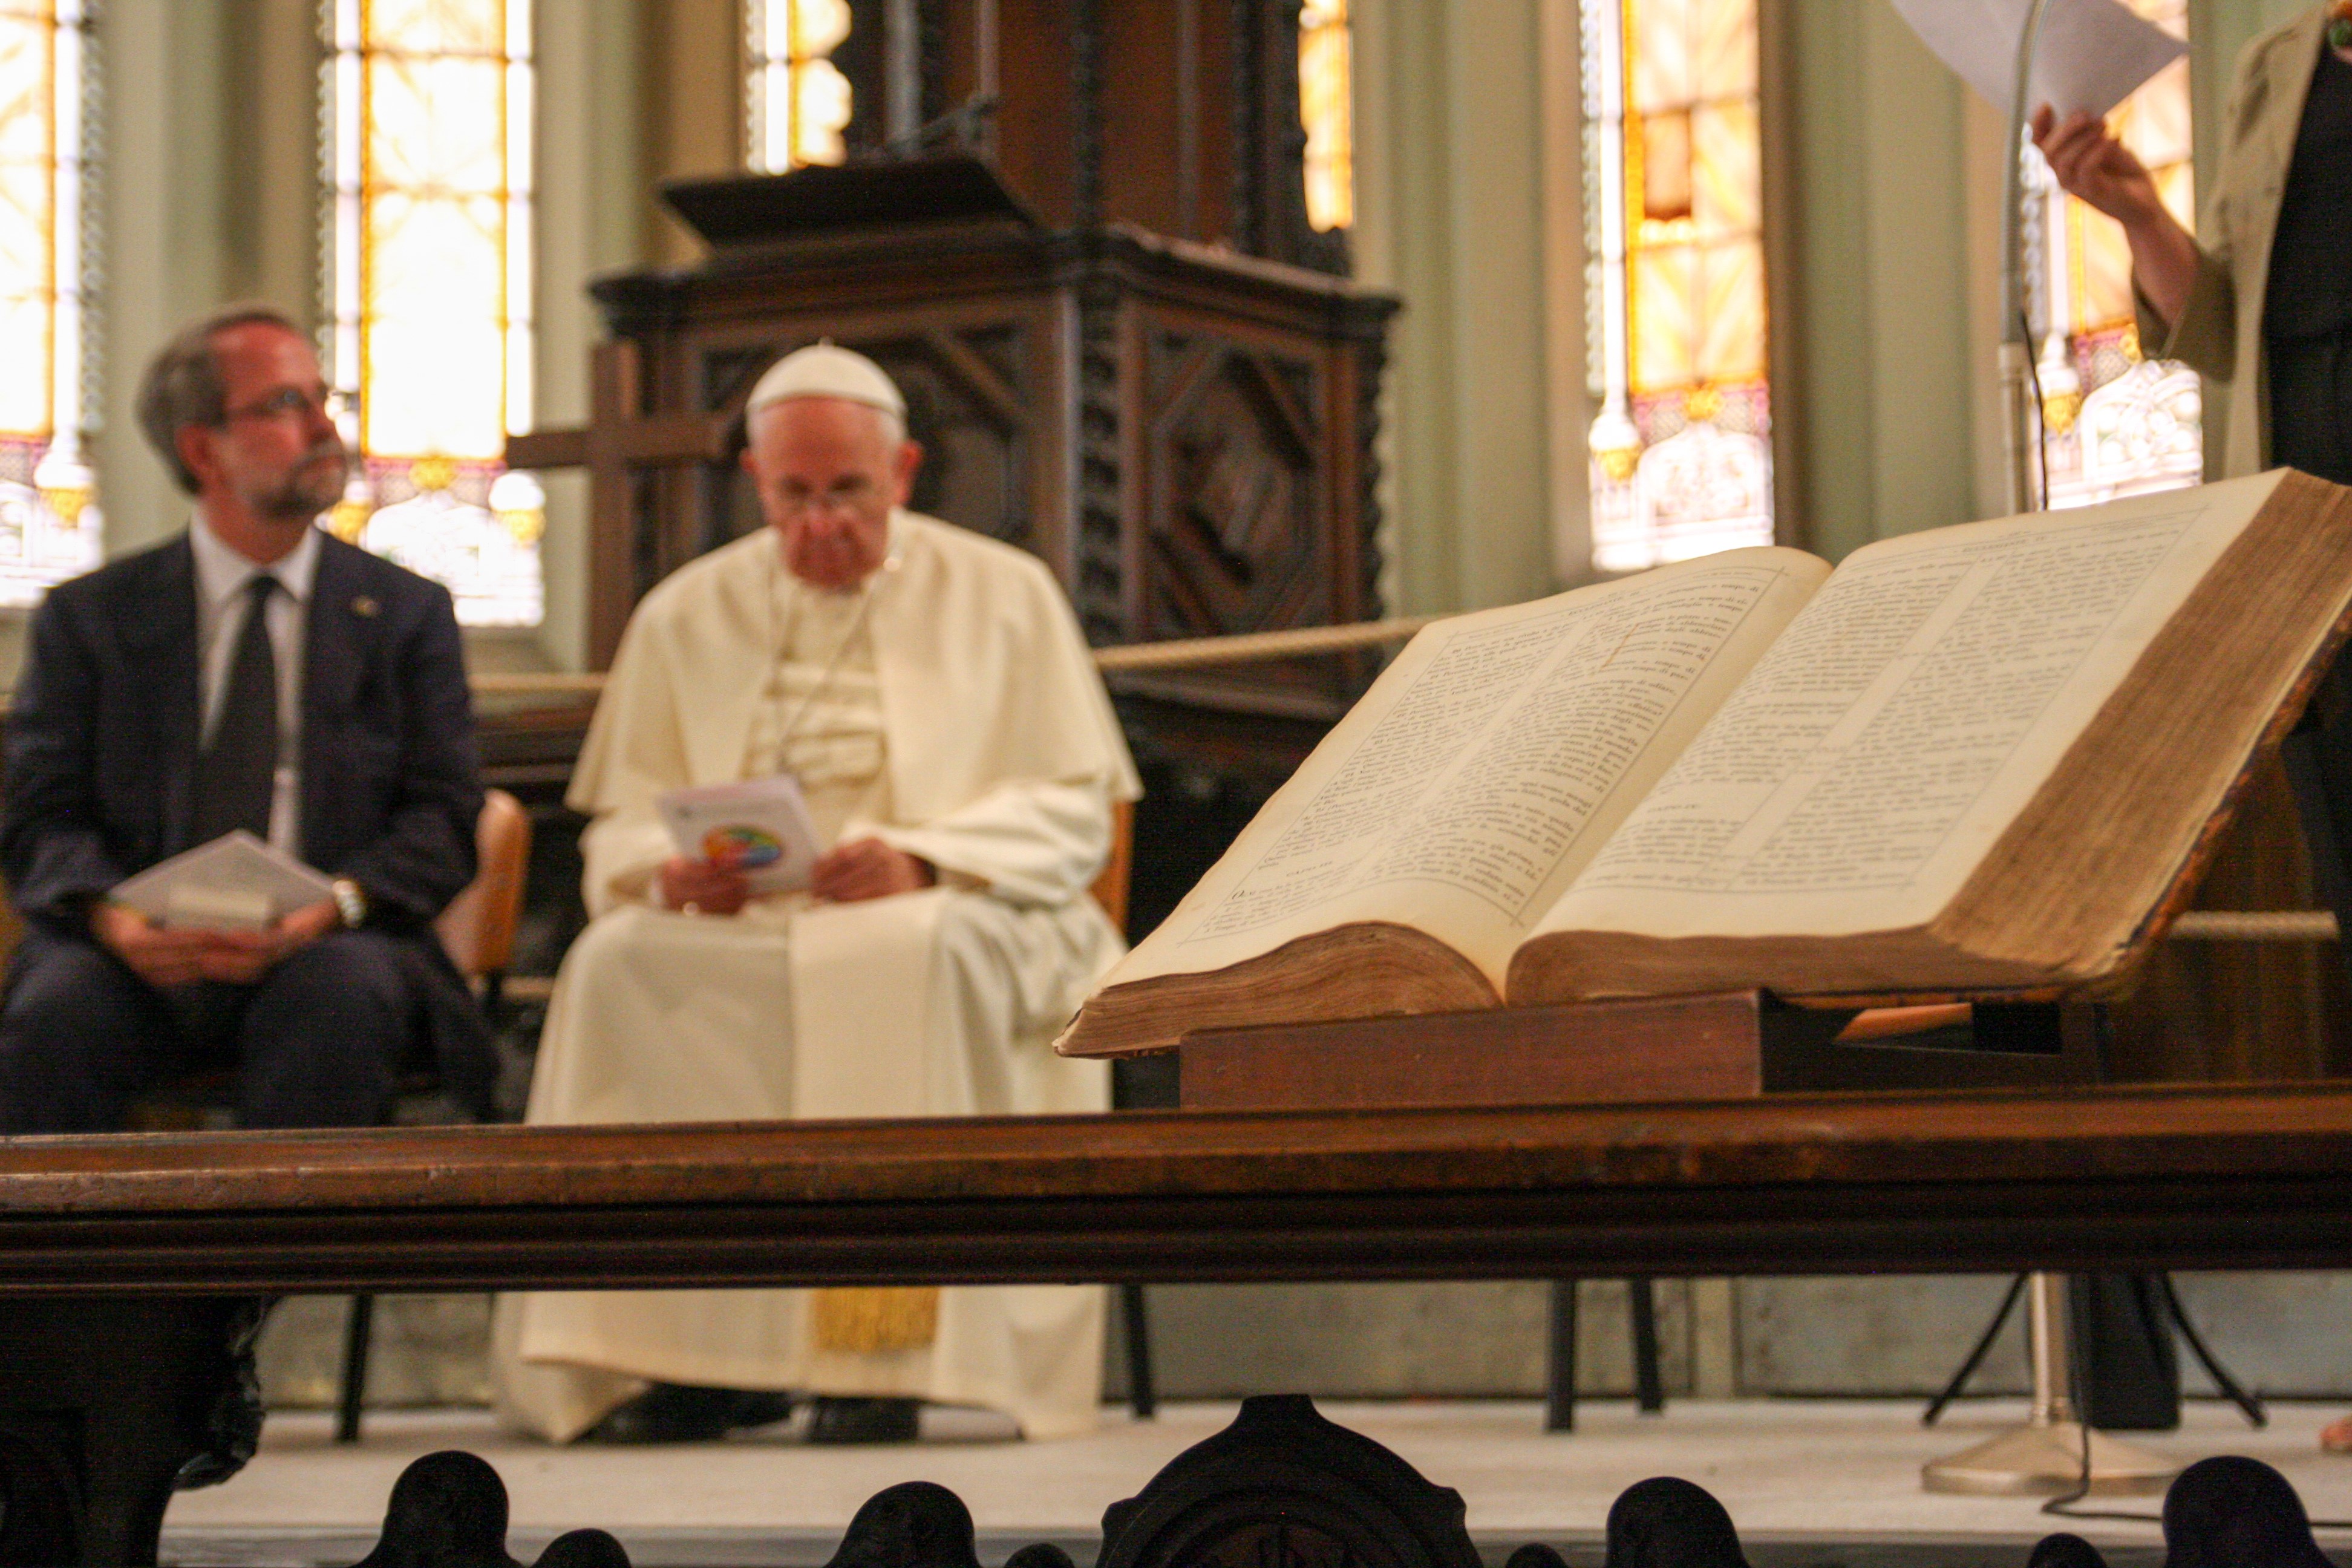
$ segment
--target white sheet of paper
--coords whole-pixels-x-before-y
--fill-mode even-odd
[[[106,896],[143,914],[155,923],[207,929],[251,929],[332,897],[332,879],[243,830],[237,830],[171,858],[120,883]],[[252,913],[267,908],[266,919],[255,921]]]
[[[659,797],[656,807],[681,857],[704,858],[744,870],[754,894],[799,890],[809,884],[811,868],[819,852],[815,832],[797,781],[787,774],[767,778],[673,791]]]
[[[2186,53],[2187,45],[2114,0],[2050,0],[2030,81],[2027,112],[2047,102],[2062,121],[2077,110],[2103,116],[2156,73]],[[1895,6],[1933,52],[1998,110],[2008,115],[2014,87],[2016,55],[2031,7],[2031,0],[1894,0]]]

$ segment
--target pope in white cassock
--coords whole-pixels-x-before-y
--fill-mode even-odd
[[[753,390],[745,460],[770,526],[686,565],[647,595],[631,619],[571,785],[570,805],[593,818],[583,839],[590,924],[564,959],[547,1020],[527,1113],[531,1124],[1101,1111],[1108,1107],[1104,1065],[1056,1058],[1049,1043],[1121,945],[1087,890],[1109,850],[1113,805],[1140,793],[1133,765],[1067,603],[1042,562],[1013,548],[902,509],[921,452],[904,438],[901,395],[873,363],[827,343],[788,355]],[[783,1390],[818,1396],[813,1438],[862,1442],[912,1437],[917,1400],[1005,1412],[1033,1438],[1087,1430],[1098,1405],[1104,1300],[1100,1288],[996,1288],[540,1293],[503,1297],[496,1325],[501,1406],[509,1422],[554,1439],[677,1440],[779,1418]],[[797,778],[826,852],[808,893],[751,898],[740,873],[677,855],[655,807],[665,791],[782,774]]]

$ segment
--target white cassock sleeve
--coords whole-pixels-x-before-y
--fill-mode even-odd
[[[650,901],[650,879],[675,848],[656,812],[656,802],[665,793],[694,783],[669,650],[647,616],[634,616],[626,631],[591,725],[566,803],[593,819],[582,836],[584,901],[592,919],[628,901]]]
[[[864,830],[904,852],[929,861],[941,871],[982,884],[992,896],[1019,907],[1058,907],[1084,894],[1103,868],[1110,849],[1112,810],[1109,781],[1096,779],[1066,783],[1007,783],[994,787],[969,805],[921,826],[876,826]],[[857,836],[855,826],[844,834],[845,839]]]

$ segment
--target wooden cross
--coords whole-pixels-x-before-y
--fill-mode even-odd
[[[728,456],[731,421],[724,416],[696,412],[644,414],[642,361],[637,342],[624,339],[595,345],[592,354],[592,417],[588,426],[544,429],[509,437],[503,458],[509,468],[537,470],[585,467],[590,476],[589,663],[595,670],[608,668],[636,596],[633,476],[635,471],[724,461]]]

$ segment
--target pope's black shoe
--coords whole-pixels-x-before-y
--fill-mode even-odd
[[[614,1408],[583,1436],[585,1441],[630,1445],[692,1443],[719,1440],[733,1431],[766,1426],[789,1418],[794,1404],[788,1394],[656,1383],[644,1393]]]
[[[913,1442],[918,1438],[920,1401],[909,1398],[820,1396],[814,1400],[813,1417],[807,1435],[808,1442],[829,1444],[877,1444]]]

